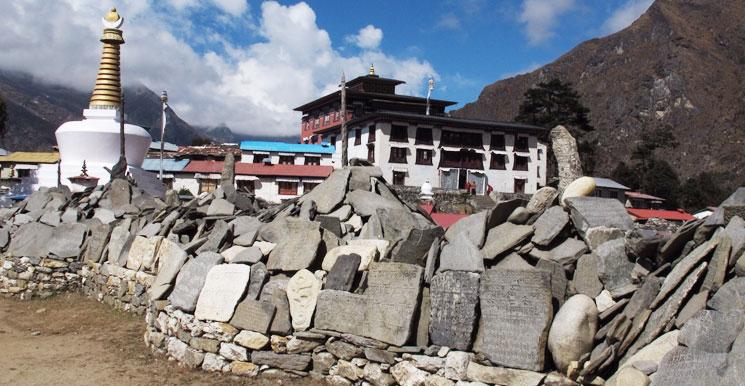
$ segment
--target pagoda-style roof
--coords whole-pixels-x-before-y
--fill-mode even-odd
[[[356,99],[377,100],[422,105],[426,105],[426,98],[406,95],[368,92],[347,89],[347,99],[349,104],[350,99]],[[323,106],[331,102],[340,100],[341,96],[339,90],[293,109],[296,111],[306,112]],[[434,99],[430,99],[430,105],[434,107],[437,106],[442,108],[457,104],[457,102],[445,100]]]

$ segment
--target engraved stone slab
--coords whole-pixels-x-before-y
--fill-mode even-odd
[[[745,310],[745,277],[736,277],[726,282],[711,298],[708,303],[709,307],[719,311],[740,310]]]
[[[690,319],[685,324],[681,330],[678,340],[680,344],[692,349],[714,353],[725,353],[729,352],[732,344],[735,340],[743,327],[743,312],[739,311],[734,311],[722,312],[711,310],[702,310],[697,313]]]
[[[566,203],[570,210],[570,215],[573,223],[578,232],[582,235],[590,228],[601,226],[616,228],[627,231],[633,228],[633,221],[623,205],[620,201],[613,199],[594,197],[573,197],[567,199]]]
[[[223,257],[216,253],[208,252],[199,254],[197,257],[186,262],[177,277],[175,287],[168,299],[178,309],[188,312],[193,312],[207,275],[213,266],[219,264],[223,261]]]
[[[431,316],[429,328],[430,339],[433,344],[459,350],[466,350],[470,348],[476,320],[476,307],[478,303],[479,275],[475,273],[448,271],[434,275],[430,286],[431,296]]]
[[[362,329],[365,318],[365,314],[366,296],[343,291],[331,290],[322,290],[319,294],[317,304],[317,310],[314,321],[314,327],[320,329],[329,330],[357,335],[363,335]]]
[[[321,240],[320,228],[318,223],[305,220],[295,219],[288,219],[286,223],[286,228],[282,230],[288,235],[292,235],[292,237],[284,237],[270,253],[267,265],[268,270],[296,271],[304,269],[311,265],[316,256],[317,250]]]
[[[574,275],[574,283],[577,293],[584,294],[594,299],[603,289],[603,285],[598,278],[598,258],[593,254],[586,254],[579,258]]]
[[[431,246],[438,238],[442,237],[444,232],[442,228],[436,227],[437,228],[419,229],[411,229],[405,239],[396,245],[391,256],[392,261],[413,264],[418,264],[424,268],[428,252]]]
[[[369,270],[366,294],[368,298],[364,326],[365,336],[398,346],[405,345],[410,336],[414,317],[419,305],[419,298],[423,274],[423,268],[415,265],[400,263],[371,263]]]
[[[195,318],[202,320],[211,320],[215,321],[226,322],[230,320],[238,302],[245,292],[250,275],[250,267],[242,264],[223,264],[212,267],[206,277],[205,284],[201,291],[196,307]]]
[[[150,300],[160,300],[171,287],[174,280],[177,276],[181,268],[187,259],[187,254],[179,245],[167,239],[162,239],[158,252],[158,273],[154,281],[149,290],[149,294]]]
[[[708,353],[680,346],[678,346],[669,351],[663,358],[655,375],[653,385],[697,386],[702,385],[716,385],[720,384],[720,378],[726,366],[727,353]]]
[[[323,289],[346,291],[351,291],[356,273],[361,261],[361,257],[358,254],[340,255],[339,256],[326,277],[326,282]]]
[[[482,349],[491,362],[508,367],[539,371],[544,369],[547,337],[553,314],[550,277],[548,272],[538,270],[525,263],[521,265],[516,261],[504,261],[496,267],[488,270],[481,276],[480,291],[480,302],[483,338]],[[516,256],[511,260],[517,260]]]
[[[454,224],[448,228],[444,236],[447,241],[451,243],[462,237],[468,238],[476,247],[481,248],[485,240],[486,232],[486,226],[488,211],[481,211],[481,212],[465,217],[459,220]]]
[[[601,281],[609,291],[622,287],[631,283],[631,273],[634,267],[634,263],[628,259],[626,252],[624,239],[615,239],[602,244],[596,249],[595,253],[598,258],[598,274]]]
[[[303,331],[310,327],[313,314],[315,310],[318,296],[321,289],[321,282],[309,271],[304,269],[297,272],[288,282],[286,290],[292,321],[292,327],[297,331]]]
[[[449,271],[460,271],[475,272],[479,273],[484,271],[484,263],[483,254],[473,242],[464,235],[456,238],[443,247],[440,253],[440,260],[438,272]]]
[[[544,212],[534,223],[535,231],[532,241],[535,244],[544,246],[548,246],[553,240],[564,228],[569,221],[569,217],[568,215],[561,206],[553,206]]]
[[[147,238],[142,236],[136,236],[131,244],[128,255],[126,264],[126,268],[135,271],[146,268],[146,261],[150,267],[154,261],[156,252],[162,238],[162,237]]]
[[[229,323],[234,326],[240,329],[254,331],[259,333],[266,334],[270,328],[276,309],[273,304],[265,301],[258,301],[247,298],[240,302],[236,308],[234,313]]]

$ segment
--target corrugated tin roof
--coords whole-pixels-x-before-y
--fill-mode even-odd
[[[653,218],[657,218],[672,221],[687,221],[695,219],[695,217],[683,211],[663,210],[643,209],[627,208],[628,212],[637,219],[641,220],[645,220]]]
[[[241,150],[276,152],[301,153],[333,154],[335,150],[334,146],[318,144],[300,144],[280,142],[264,141],[242,141],[240,145]]]
[[[601,177],[592,177],[595,181],[597,187],[626,190],[630,190],[630,188],[610,179]]]
[[[175,152],[177,152],[179,149],[178,145],[172,144],[174,143],[165,142],[163,146],[164,146],[164,151]],[[160,141],[152,141],[150,145],[150,150],[155,150],[159,151],[160,149]]]
[[[178,172],[183,170],[188,164],[190,160],[183,160],[167,159],[163,158],[163,170],[169,172]],[[149,171],[158,172],[160,171],[160,158],[156,159],[148,158],[143,161],[142,169]]]
[[[329,176],[333,170],[333,166],[319,165],[290,165],[282,164],[274,165],[272,164],[268,165],[261,163],[250,163],[236,162],[235,167],[235,175],[268,176],[301,177],[310,177],[325,178]],[[192,160],[181,172],[198,173],[222,173],[223,165],[223,161],[216,161]]]
[[[25,163],[34,164],[39,163],[43,163],[47,164],[56,163],[60,160],[59,153],[57,152],[14,152],[10,154],[5,156],[0,156],[0,162]]]

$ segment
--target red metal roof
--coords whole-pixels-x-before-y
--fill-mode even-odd
[[[421,209],[431,216],[432,220],[438,225],[445,229],[452,225],[459,220],[463,218],[469,216],[465,214],[445,213],[436,212],[433,204],[427,203],[421,203],[419,206]]]
[[[333,170],[333,166],[321,165],[298,165],[278,164],[278,165],[258,163],[249,163],[235,162],[235,174],[240,175],[266,176],[303,177],[310,177],[325,178],[329,176]],[[193,160],[181,171],[188,173],[222,173],[223,165],[223,161],[201,160]]]
[[[638,220],[645,220],[653,218],[658,218],[671,221],[687,221],[695,219],[695,217],[683,211],[645,209],[627,208],[627,211]]]

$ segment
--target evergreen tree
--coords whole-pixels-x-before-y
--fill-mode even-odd
[[[578,144],[578,149],[584,173],[589,175],[594,172],[597,142],[584,137],[585,133],[594,130],[589,121],[589,110],[581,103],[579,94],[573,89],[571,83],[565,83],[556,78],[548,82],[542,82],[526,91],[524,98],[515,121],[552,129],[558,125],[564,125],[575,138]],[[549,169],[555,174],[555,165],[550,165]]]

